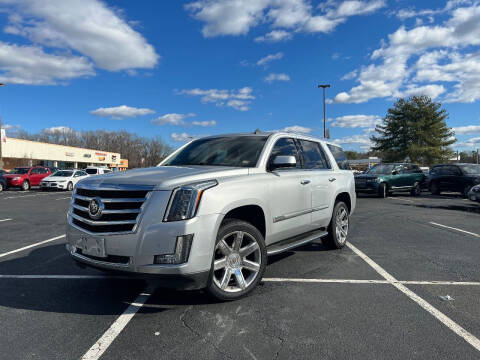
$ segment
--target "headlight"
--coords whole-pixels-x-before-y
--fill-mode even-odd
[[[164,218],[165,222],[185,220],[190,219],[194,217],[198,208],[203,192],[208,189],[217,185],[217,181],[211,180],[212,181],[207,181],[184,186],[175,189],[172,194]]]
[[[65,180],[61,180],[56,182],[60,183],[64,183],[67,181]]]
[[[14,176],[13,181],[17,181],[20,180],[20,177],[15,177]]]

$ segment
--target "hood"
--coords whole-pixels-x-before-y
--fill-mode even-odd
[[[3,177],[6,178],[22,177],[29,175],[27,174],[17,174],[7,173],[9,174],[4,174]]]
[[[42,181],[58,181],[56,182],[62,181],[66,181],[71,179],[72,177],[53,176],[52,176],[48,176],[44,178],[43,177]]]
[[[248,168],[239,168],[212,166],[161,166],[149,168],[139,169],[94,176],[83,179],[80,184],[87,186],[100,187],[116,187],[114,185],[153,186],[158,190],[171,190],[178,186],[205,180],[216,179],[234,176],[248,175]]]

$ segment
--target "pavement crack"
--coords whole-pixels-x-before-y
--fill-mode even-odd
[[[229,354],[221,350],[215,343],[211,342],[208,338],[201,335],[201,333],[196,330],[192,326],[188,324],[184,317],[186,317],[188,312],[194,308],[190,304],[180,316],[180,320],[182,324],[183,327],[187,329],[190,333],[199,338],[202,342],[211,346],[214,350],[225,358],[234,360],[233,359]]]

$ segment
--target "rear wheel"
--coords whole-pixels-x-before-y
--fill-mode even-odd
[[[436,182],[432,182],[434,183],[431,183],[430,188],[430,192],[434,195],[440,195],[440,190],[438,184]]]
[[[335,249],[339,249],[344,247],[347,241],[348,234],[349,228],[349,212],[348,208],[344,202],[340,201],[335,204],[335,205],[330,223],[328,227],[328,235],[322,238],[323,244],[329,248]]]
[[[4,189],[3,183],[0,182],[0,191],[1,193]]]
[[[411,196],[419,196],[421,193],[421,187],[419,183],[417,182],[415,182],[410,192]]]
[[[30,185],[29,181],[26,180],[22,183],[21,188],[24,191],[28,191],[30,189]]]
[[[266,266],[267,255],[263,237],[259,230],[249,223],[244,221],[232,219],[224,222],[220,228],[217,236],[209,282],[207,289],[210,294],[217,299],[222,301],[235,300],[246,295],[252,291],[261,280]]]
[[[465,186],[465,187],[462,194],[464,198],[468,198],[468,194],[471,188],[471,187],[472,186],[469,185]]]
[[[378,192],[378,197],[382,198],[386,198],[387,197],[389,193],[388,191],[388,187],[386,183],[382,183],[379,185]]]

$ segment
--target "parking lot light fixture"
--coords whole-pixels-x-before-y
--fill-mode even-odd
[[[327,138],[326,127],[326,113],[325,94],[325,90],[326,88],[330,88],[330,84],[321,84],[317,86],[319,87],[317,88],[322,88],[323,90],[323,137],[326,138]]]

